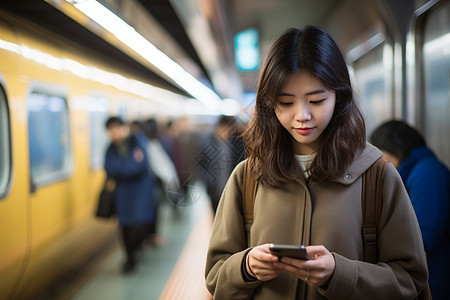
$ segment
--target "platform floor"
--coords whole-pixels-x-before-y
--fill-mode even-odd
[[[118,238],[112,248],[100,258],[96,260],[61,288],[57,295],[53,295],[51,299],[60,300],[96,300],[100,299],[117,300],[177,300],[205,300],[212,299],[204,284],[204,270],[206,253],[213,219],[208,198],[203,194],[191,205],[187,207],[179,207],[176,213],[170,203],[161,204],[159,220],[159,232],[164,240],[163,245],[156,247],[146,246],[143,250],[137,267],[133,273],[124,274],[120,271],[126,256]]]

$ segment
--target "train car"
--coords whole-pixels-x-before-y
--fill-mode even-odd
[[[98,195],[104,180],[103,159],[107,138],[104,123],[108,115],[120,115],[126,119],[131,120],[176,113],[177,109],[182,109],[183,96],[158,88],[119,68],[113,62],[44,29],[0,10],[0,237],[0,299],[30,299],[43,292],[51,284],[79,266],[115,237],[116,222],[96,219],[94,215]]]

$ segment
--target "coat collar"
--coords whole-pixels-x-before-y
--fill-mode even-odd
[[[355,155],[354,161],[352,163],[345,171],[341,177],[336,179],[335,182],[340,183],[345,185],[349,185],[356,181],[362,174],[380,158],[383,156],[383,153],[377,148],[369,143],[366,143],[366,147],[361,151]]]
[[[382,152],[377,148],[369,143],[366,143],[366,147],[361,151],[356,154],[354,160],[350,166],[346,169],[342,176],[332,181],[340,184],[349,185],[356,181],[370,166],[383,156]],[[293,171],[297,174],[296,181],[305,185],[306,185],[306,181],[297,162],[293,166]]]

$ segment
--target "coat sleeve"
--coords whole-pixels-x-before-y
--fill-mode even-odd
[[[222,195],[214,222],[209,246],[207,256],[205,275],[207,288],[216,300],[227,299],[247,299],[252,295],[255,288],[261,284],[261,281],[249,282],[244,281],[241,270],[242,262],[247,249],[246,235],[242,210],[241,187],[243,172],[243,163],[240,163],[235,169],[229,179]]]
[[[334,274],[326,290],[319,287],[319,292],[328,299],[347,299],[351,300],[364,299],[387,299],[412,299],[425,287],[427,280],[427,265],[422,238],[415,213],[399,175],[392,165],[387,164],[383,186],[383,205],[380,223],[380,232],[378,238],[378,264],[372,264],[357,260],[352,260],[333,252],[336,263]]]

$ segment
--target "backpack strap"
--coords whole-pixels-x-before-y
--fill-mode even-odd
[[[372,263],[378,263],[377,250],[377,245],[379,229],[383,199],[382,197],[384,174],[387,161],[383,158],[379,158],[363,175],[362,180],[362,198],[363,226],[362,230],[364,245],[364,261]],[[428,282],[425,287],[414,300],[431,300],[432,298],[430,288]]]
[[[242,194],[243,210],[245,222],[245,228],[248,236],[250,228],[253,223],[254,215],[253,217],[254,211],[254,206],[255,198],[257,187],[257,183],[256,179],[252,175],[251,169],[251,165],[248,159],[244,162],[244,169],[242,185]]]
[[[362,231],[364,246],[364,261],[372,263],[376,263],[378,261],[377,252],[377,243],[381,214],[383,199],[383,184],[385,169],[387,161],[383,158],[379,158],[362,176],[362,195],[361,199],[363,224]]]

